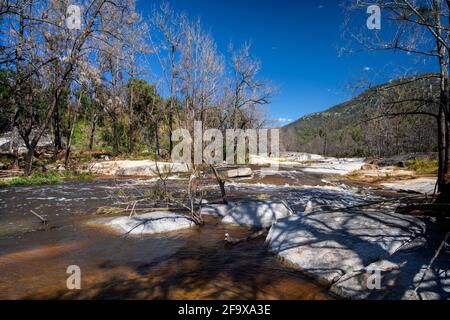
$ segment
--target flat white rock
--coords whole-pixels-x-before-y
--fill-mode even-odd
[[[253,173],[251,168],[237,168],[239,169],[228,170],[227,173],[227,177],[230,178],[250,177],[251,177]]]
[[[383,183],[382,186],[391,189],[399,191],[405,191],[410,192],[410,191],[419,193],[428,194],[433,194],[435,189],[436,183],[436,178],[430,177],[423,177],[414,179],[389,182]]]
[[[215,217],[220,218],[222,218],[227,215],[228,212],[233,208],[233,204],[228,205],[222,204],[209,204],[202,207],[200,213],[202,215]]]
[[[361,270],[372,263],[390,256],[417,234],[423,232],[425,228],[424,223],[416,218],[390,213],[354,211],[352,212],[320,212],[285,218],[278,221],[271,229],[266,240],[271,250],[290,266],[326,284],[331,285],[345,274],[357,270]]]
[[[184,215],[168,212],[153,212],[131,217],[120,217],[107,220],[97,223],[106,226],[110,227],[114,230],[122,234],[135,235],[147,235],[171,232],[186,229],[192,228],[196,226],[195,222],[189,217]]]
[[[222,223],[261,228],[267,228],[273,225],[278,220],[290,216],[292,213],[290,209],[282,202],[278,201],[262,200],[256,200],[252,201],[245,201],[234,203],[227,212],[222,220]]]

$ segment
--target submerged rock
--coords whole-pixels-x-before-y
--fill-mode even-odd
[[[122,234],[135,235],[147,235],[164,233],[192,228],[196,226],[195,222],[189,217],[184,215],[167,212],[153,212],[131,217],[122,217],[99,221],[94,224],[108,226],[109,227]]]
[[[415,235],[424,231],[425,227],[424,223],[416,218],[389,213],[353,211],[354,212],[319,212],[290,217],[279,220],[271,229],[266,240],[271,250],[290,266],[314,278],[324,284],[331,285],[337,281],[344,275],[353,271],[362,270],[372,263],[388,257],[394,253],[403,245],[410,241]]]

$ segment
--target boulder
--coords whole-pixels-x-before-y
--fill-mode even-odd
[[[226,172],[228,178],[237,178],[250,177],[254,174],[253,173],[251,168],[237,168],[239,169],[228,170],[227,173]]]
[[[342,298],[353,300],[359,300],[379,298],[383,298],[383,295],[389,288],[394,286],[398,278],[400,265],[386,260],[382,260],[371,264],[367,267],[363,269],[350,272],[341,277],[338,282],[332,285],[329,292]]]
[[[95,222],[96,225],[101,225],[109,227],[120,234],[131,235],[147,235],[164,233],[192,228],[196,226],[195,222],[189,216],[167,212],[153,212],[130,217],[129,216],[110,219],[105,219]]]
[[[344,274],[357,270],[361,270],[373,262],[386,258],[394,253],[403,245],[408,242],[417,234],[424,232],[426,226],[420,219],[387,212],[360,211],[344,212],[319,212],[294,216],[281,219],[272,227],[266,239],[270,250],[291,267],[304,273],[327,285],[331,285],[341,278]]]
[[[6,132],[0,139],[0,153],[9,154],[10,150],[10,146],[12,137],[12,132]],[[44,134],[39,141],[37,146],[37,150],[44,149],[53,148],[53,137],[49,134]],[[26,145],[22,138],[19,135],[18,140],[18,149],[19,155],[26,154],[27,150]],[[37,129],[33,129],[31,136],[36,134]]]

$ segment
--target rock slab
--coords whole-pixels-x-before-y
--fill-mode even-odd
[[[243,201],[232,203],[228,205],[211,205],[205,206],[202,210],[202,214],[222,218],[222,223],[231,224],[256,228],[267,228],[273,225],[278,220],[292,215],[291,211],[282,201],[262,200],[250,200],[248,201]]]
[[[195,222],[189,216],[168,212],[153,212],[130,217],[121,217],[105,220],[98,221],[96,225],[103,225],[111,228],[115,231],[127,235],[150,235],[170,232],[192,228],[196,226]]]
[[[364,269],[372,263],[388,257],[409,241],[417,234],[424,232],[425,226],[421,220],[411,217],[390,213],[352,211],[354,212],[321,212],[283,218],[273,225],[266,240],[271,251],[275,253],[279,258],[292,267],[306,274],[327,285],[332,285],[347,273]]]

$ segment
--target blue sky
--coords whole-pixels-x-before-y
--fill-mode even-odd
[[[262,62],[262,76],[269,79],[280,89],[269,108],[269,114],[272,119],[296,120],[304,115],[325,110],[354,96],[356,91],[348,86],[354,84],[358,79],[365,78],[375,82],[388,81],[392,76],[393,70],[411,69],[411,57],[399,52],[384,52],[370,53],[365,51],[353,54],[338,55],[338,48],[344,46],[341,29],[344,18],[340,0],[172,0],[168,1],[175,10],[185,12],[192,18],[200,17],[204,28],[212,34],[222,52],[226,54],[227,44],[231,41],[237,44],[250,40],[253,45],[253,52]],[[151,8],[160,1],[138,0],[138,8],[145,16]],[[368,14],[362,9],[359,17],[352,22],[354,27],[364,28]],[[413,67],[417,71],[432,71],[432,66],[422,63]],[[279,125],[286,124],[284,120]]]

